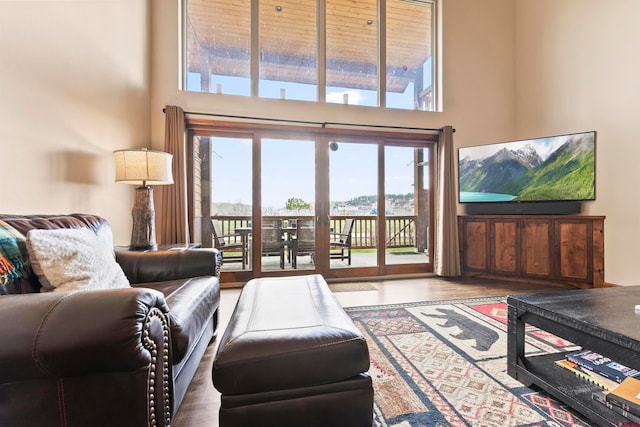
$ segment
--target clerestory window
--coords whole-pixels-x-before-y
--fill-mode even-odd
[[[191,91],[345,104],[434,111],[436,91],[435,18],[436,0],[232,0],[184,0],[185,77],[184,89]]]

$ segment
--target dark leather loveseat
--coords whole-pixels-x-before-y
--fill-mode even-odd
[[[220,298],[219,279],[219,253],[214,249],[148,252],[116,251],[115,256],[132,286],[128,288],[69,292],[40,293],[40,284],[33,271],[27,269],[27,276],[0,286],[0,426],[59,426],[72,427],[105,426],[168,426],[181,402],[207,346],[214,337]],[[92,215],[75,214],[50,216],[30,216],[0,215],[0,219],[25,235],[32,229],[74,228],[85,227],[95,232],[99,239],[112,245],[112,231],[106,219]]]

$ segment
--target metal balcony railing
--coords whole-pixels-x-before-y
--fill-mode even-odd
[[[347,218],[355,218],[352,234],[352,248],[367,249],[376,247],[378,229],[377,224],[378,218],[374,215],[332,215],[330,219],[330,227],[337,232],[341,231]],[[416,216],[397,216],[386,216],[386,226],[385,247],[390,248],[415,247],[416,243]],[[251,216],[212,216],[219,221],[223,234],[228,235],[234,234],[236,228],[249,226],[251,222]],[[300,219],[312,219],[312,216],[296,215],[286,215],[282,216],[268,216],[269,219],[291,220]],[[240,235],[236,239],[240,242]]]

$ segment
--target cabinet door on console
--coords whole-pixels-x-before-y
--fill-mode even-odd
[[[491,239],[492,261],[492,272],[499,274],[516,274],[520,271],[518,267],[519,261],[519,236],[518,231],[519,219],[503,219],[497,218],[492,221],[493,233],[493,239]]]
[[[521,248],[522,274],[549,278],[553,273],[553,257],[552,252],[553,224],[552,220],[546,219],[534,219],[528,218],[523,220],[521,236],[522,242]]]
[[[592,282],[593,268],[590,261],[593,259],[591,238],[592,240],[591,222],[576,220],[556,220],[556,228],[557,242],[559,250],[559,259],[558,274],[559,278],[567,280]]]
[[[460,231],[462,238],[462,259],[463,269],[466,271],[485,272],[489,272],[489,228],[487,219],[467,218],[462,218],[460,224]]]

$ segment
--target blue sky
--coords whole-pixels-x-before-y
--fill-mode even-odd
[[[290,197],[296,197],[312,203],[314,199],[315,150],[313,141],[264,139],[262,147],[262,195],[263,207],[282,208]],[[332,201],[346,201],[357,196],[377,194],[377,145],[339,142],[337,151],[330,151],[330,197]],[[213,186],[214,202],[251,204],[251,184],[252,180],[251,159],[251,140],[236,138],[214,138],[212,160]],[[388,194],[404,194],[413,192],[414,169],[412,148],[404,147],[387,147],[385,151],[386,155],[385,187]]]

